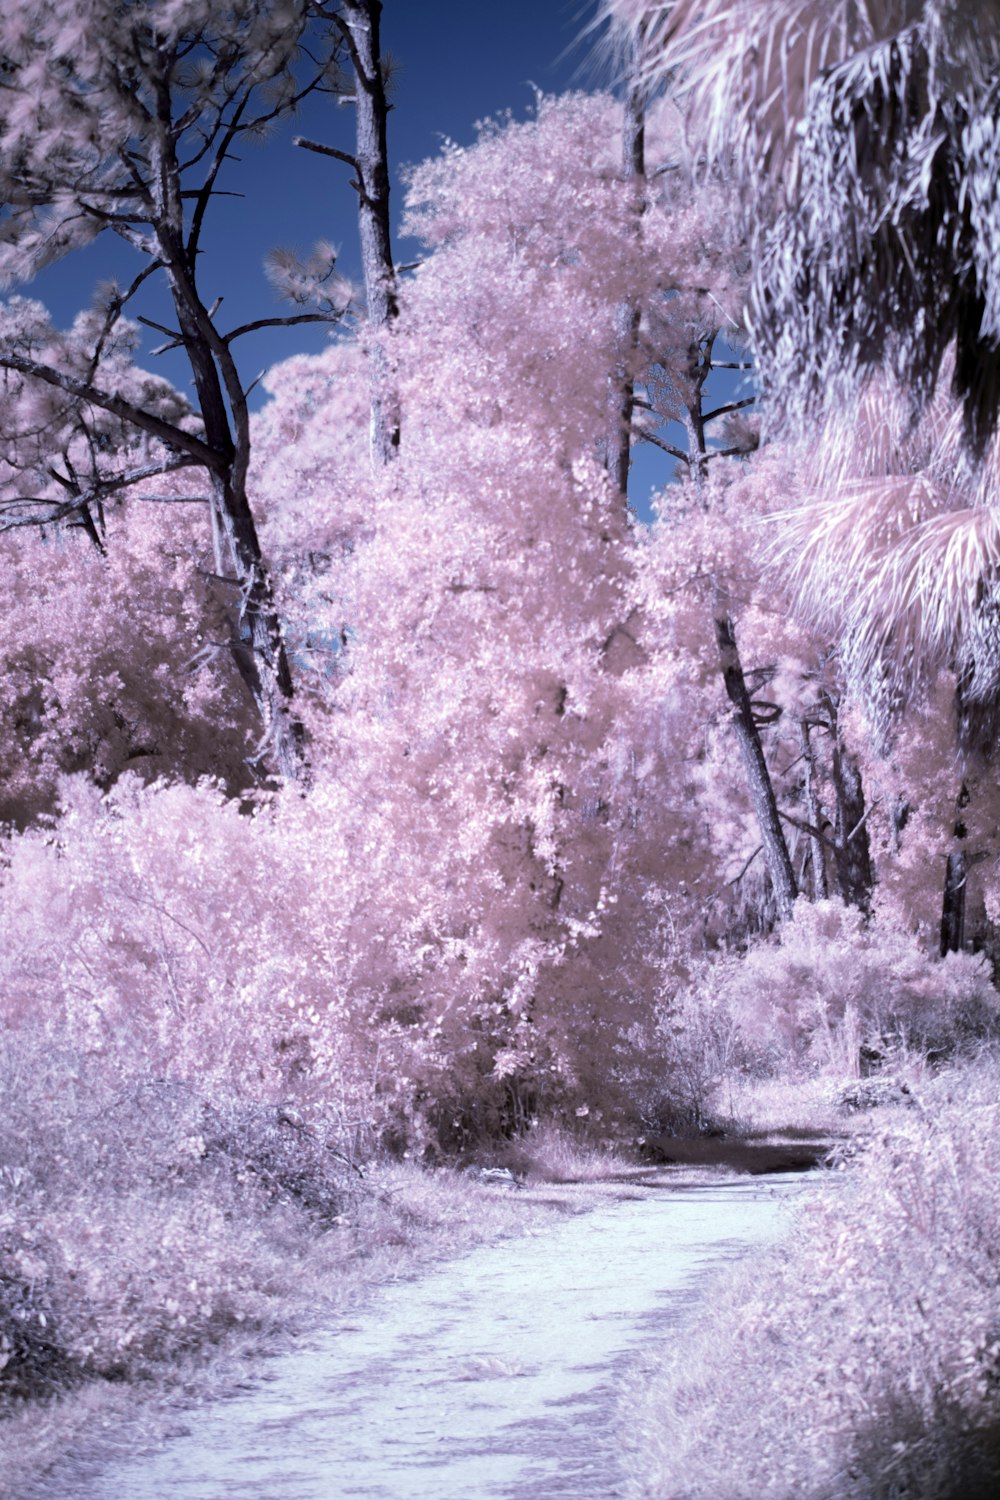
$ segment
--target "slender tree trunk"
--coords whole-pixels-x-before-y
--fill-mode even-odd
[[[244,491],[234,488],[231,475],[212,475],[212,503],[216,530],[224,544],[233,573],[233,582],[239,596],[234,614],[230,648],[235,665],[259,712],[264,733],[250,760],[268,762],[280,776],[293,780],[302,778],[305,767],[305,731],[293,708],[293,683],[268,570],[262,557],[253,517]]]
[[[964,947],[967,876],[967,863],[965,851],[960,849],[950,852],[947,857],[942,909],[940,951],[942,957],[951,952],[959,951]]]
[[[263,736],[251,759],[269,763],[280,776],[299,779],[305,766],[304,728],[292,710],[293,687],[280,618],[246,490],[246,474],[249,455],[249,418],[240,401],[229,401],[237,431],[234,437],[217,365],[205,329],[207,313],[198,300],[190,277],[171,277],[175,306],[192,367],[207,440],[220,457],[210,476],[213,536],[223,575],[230,575],[236,596],[230,647],[234,662],[253,699],[263,726]],[[236,376],[232,371],[227,390]]]
[[[787,918],[799,892],[782,828],[773,786],[767,766],[738,651],[733,623],[727,610],[717,609],[714,618],[715,631],[726,692],[734,709],[733,722],[745,768],[751,799],[760,829],[762,844],[780,918]]]
[[[617,308],[615,331],[619,360],[612,378],[609,403],[609,430],[605,443],[606,466],[611,479],[622,496],[626,497],[631,457],[631,435],[635,397],[633,363],[637,348],[641,316],[639,307],[634,300],[626,299]],[[637,230],[645,207],[645,125],[646,89],[642,77],[642,59],[643,37],[639,27],[629,68],[629,80],[624,109],[622,174],[631,196],[631,206]]]
[[[173,139],[166,128],[171,118],[169,98],[160,104],[161,131],[154,163],[155,179],[159,187],[157,241],[171,292],[182,342],[192,370],[206,442],[214,457],[209,466],[213,539],[219,571],[230,578],[237,595],[230,646],[234,662],[253,699],[263,724],[263,736],[250,761],[265,761],[282,777],[297,779],[305,769],[303,726],[292,711],[293,684],[269,572],[264,560],[246,488],[250,454],[249,414],[242,385],[227,342],[217,331],[197,289],[195,265],[184,243],[183,201]]]
[[[808,824],[818,832],[809,835],[812,895],[814,901],[826,900],[829,894],[824,845],[818,831],[821,826],[822,813],[816,792],[815,775],[815,757],[812,749],[808,720],[800,719],[799,725],[804,771],[804,797]]]
[[[835,746],[833,758],[833,778],[837,802],[835,859],[841,895],[846,903],[855,905],[869,915],[874,878],[867,827],[865,823],[866,809],[860,771],[853,759],[839,746]]]
[[[890,811],[890,821],[893,855],[899,855],[901,842],[901,836],[908,822],[910,814],[910,804],[903,794],[898,793]]]
[[[390,190],[387,138],[388,105],[384,85],[380,40],[381,0],[343,0],[343,11],[349,35],[356,77],[356,185],[359,196],[359,227],[362,264],[371,336],[369,353],[371,377],[371,452],[374,466],[387,465],[398,449],[400,434],[399,406],[392,375],[391,362],[381,335],[398,316],[395,268],[391,248],[389,204]]]
[[[866,806],[860,770],[844,745],[839,723],[839,702],[828,692],[824,697],[829,716],[833,747],[832,754],[832,777],[836,801],[835,846],[834,859],[839,893],[846,904],[854,905],[870,916],[874,875],[866,819]]]
[[[957,844],[947,855],[942,907],[940,942],[940,951],[942,958],[949,952],[959,951],[963,948],[965,940],[966,895],[969,858],[963,845],[967,834],[967,827],[961,815],[970,800],[967,786],[963,782],[957,802],[959,815],[955,823],[953,831]]]
[[[354,170],[352,185],[358,193],[360,246],[369,326],[369,363],[371,399],[370,452],[376,474],[394,458],[400,443],[400,409],[386,335],[398,314],[396,275],[391,249],[387,121],[390,107],[386,97],[380,38],[382,0],[339,0],[339,4],[312,0],[312,12],[336,27],[350,55],[355,81],[355,150],[353,154],[297,136],[293,144],[342,161]]]
[[[692,343],[688,349],[688,361],[686,373],[691,385],[692,397],[686,409],[685,423],[687,430],[689,453],[689,472],[696,484],[701,484],[707,474],[707,438],[704,410],[704,388],[712,369],[712,354],[717,333],[713,332],[704,339]]]

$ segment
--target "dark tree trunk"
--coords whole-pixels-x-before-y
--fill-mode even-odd
[[[213,536],[216,544],[216,569],[231,580],[235,596],[230,647],[234,662],[253,699],[263,725],[263,736],[250,761],[269,763],[280,776],[296,780],[302,773],[305,762],[304,730],[292,709],[293,684],[269,572],[263,556],[245,485],[247,440],[234,442],[216,368],[199,334],[192,332],[187,341],[207,439],[219,454],[219,463],[210,473]],[[174,295],[181,329],[196,321],[180,296]],[[238,408],[233,411],[238,428],[242,425]]]
[[[855,905],[869,915],[874,878],[867,827],[865,823],[866,810],[860,771],[852,758],[839,746],[835,746],[833,758],[833,778],[837,803],[835,858],[839,890],[845,903]]]
[[[619,305],[616,315],[616,342],[619,353],[619,362],[612,377],[609,405],[609,430],[605,445],[607,471],[622,496],[626,496],[631,454],[631,434],[635,399],[633,361],[637,347],[641,316],[638,305],[633,300],[625,300]],[[641,220],[645,204],[645,123],[646,91],[642,76],[642,36],[640,28],[630,62],[628,87],[624,110],[623,147],[623,177],[631,193],[635,225]]]
[[[836,801],[835,841],[834,858],[838,890],[845,904],[856,906],[870,916],[874,876],[866,818],[866,807],[860,770],[843,743],[839,722],[839,702],[833,695],[825,694],[825,702],[829,715],[832,740],[832,777]]]
[[[967,876],[967,858],[964,850],[955,850],[947,855],[941,920],[940,951],[942,957],[951,952],[959,951],[964,947]]]
[[[775,796],[738,651],[733,623],[728,611],[718,610],[714,616],[715,631],[726,692],[734,708],[733,722],[745,768],[751,799],[760,829],[762,844],[780,918],[787,918],[799,893],[781,824]]]
[[[895,855],[900,853],[901,836],[905,829],[910,815],[910,802],[900,793],[896,797],[890,812],[890,822],[892,837],[892,850]]]
[[[803,787],[807,821],[811,829],[816,830],[809,835],[810,864],[812,899],[818,901],[827,899],[829,894],[824,844],[819,832],[822,825],[822,811],[817,797],[815,781],[815,759],[810,738],[808,720],[800,719],[799,725],[804,771],[804,782]]]
[[[959,951],[964,947],[967,881],[970,860],[963,844],[967,834],[967,827],[961,815],[970,800],[967,785],[963,783],[957,801],[958,815],[953,831],[957,844],[947,855],[943,896],[940,941],[940,951],[942,958],[949,952]]]
[[[688,354],[687,375],[693,396],[686,410],[689,456],[689,474],[699,485],[707,475],[708,452],[707,448],[706,421],[704,410],[704,389],[712,369],[712,357],[716,335],[715,331],[706,337],[689,345]]]
[[[304,729],[292,709],[293,685],[270,575],[264,559],[246,489],[250,452],[250,425],[245,393],[228,344],[215,327],[197,288],[194,246],[185,243],[181,179],[174,142],[166,128],[170,118],[168,98],[161,101],[160,136],[154,164],[163,206],[155,231],[178,322],[182,342],[192,370],[206,444],[212,451],[209,472],[217,571],[229,579],[235,592],[230,649],[236,666],[256,705],[264,733],[249,762],[267,764],[282,777],[297,779],[305,769]]]

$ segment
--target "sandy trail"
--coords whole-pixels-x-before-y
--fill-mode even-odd
[[[803,1181],[798,1174],[701,1186],[644,1189],[516,1240],[477,1249],[414,1280],[385,1288],[356,1321],[343,1319],[271,1362],[261,1387],[190,1415],[185,1433],[160,1450],[116,1465],[93,1484],[94,1500],[528,1500],[608,1500],[624,1492],[616,1461],[615,1374],[630,1360],[696,1311],[701,1279],[712,1266],[778,1234]]]

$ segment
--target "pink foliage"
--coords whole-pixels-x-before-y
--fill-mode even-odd
[[[104,558],[79,533],[7,534],[13,608],[4,641],[9,817],[26,823],[60,799],[59,823],[12,839],[1,907],[8,1020],[33,1018],[89,1049],[128,1043],[172,1077],[213,1076],[242,1092],[333,1108],[371,1133],[450,1144],[526,1122],[534,1110],[623,1110],[663,1060],[647,1043],[651,996],[674,993],[705,952],[747,932],[749,907],[766,908],[752,809],[735,762],[711,626],[718,595],[737,600],[743,650],[782,709],[767,734],[780,798],[802,812],[795,722],[812,709],[817,683],[841,685],[814,640],[775,605],[761,571],[762,539],[790,482],[783,450],[665,491],[657,526],[638,533],[600,460],[625,302],[642,310],[632,374],[649,374],[658,420],[684,413],[693,401],[689,351],[718,312],[699,290],[707,273],[723,302],[738,290],[736,263],[713,193],[681,202],[668,172],[640,218],[620,179],[617,109],[609,98],[542,99],[528,122],[495,121],[470,148],[451,147],[412,173],[408,226],[428,243],[428,257],[401,292],[401,317],[385,344],[404,419],[400,456],[372,478],[364,347],[345,340],[270,373],[270,402],[255,420],[251,490],[272,565],[310,749],[311,786],[236,806],[248,736],[221,625],[227,581],[218,579],[197,470],[144,481],[107,508]],[[666,105],[650,123],[651,162],[672,159],[681,123]],[[35,304],[8,304],[33,340],[55,338]],[[126,338],[107,364],[123,384],[139,382]],[[7,404],[25,431],[36,393],[8,385]],[[817,793],[831,805],[829,770],[819,767]]]
[[[58,775],[83,769],[106,787],[128,766],[150,777],[217,775],[235,789],[248,780],[241,762],[250,727],[224,647],[228,630],[219,583],[214,580],[205,478],[199,471],[169,472],[85,501],[95,483],[171,464],[161,444],[53,388],[7,371],[0,394],[3,448],[0,460],[0,499],[6,528],[0,536],[9,602],[3,637],[0,736],[3,783],[0,818],[21,823],[53,807]],[[55,331],[40,303],[13,297],[0,310],[4,336],[23,353],[85,376],[104,315],[97,309],[81,313],[68,333]],[[186,402],[166,383],[135,366],[136,328],[122,320],[102,347],[100,367],[104,387],[189,430],[197,426]],[[64,509],[69,525],[56,519]]]

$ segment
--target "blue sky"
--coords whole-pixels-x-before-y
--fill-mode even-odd
[[[384,0],[382,46],[399,64],[389,125],[395,221],[402,210],[401,169],[436,152],[445,136],[464,143],[475,139],[474,121],[508,108],[523,116],[533,100],[532,84],[550,93],[593,82],[592,44],[580,38],[595,10],[592,0]],[[241,163],[231,164],[222,187],[245,196],[217,199],[200,266],[201,291],[210,304],[220,293],[225,299],[218,321],[223,328],[292,310],[280,301],[264,275],[263,258],[276,244],[306,251],[320,238],[340,247],[339,267],[351,280],[359,277],[355,196],[348,184],[349,169],[335,161],[294,147],[290,142],[296,133],[349,150],[353,144],[353,111],[327,98],[316,98],[261,146],[247,146]],[[113,277],[127,285],[140,263],[135,252],[106,233],[92,246],[52,268],[21,290],[44,301],[59,326],[66,326],[100,282]],[[322,349],[329,332],[306,327],[257,333],[242,340],[238,352],[245,377],[297,351]],[[189,378],[181,355],[167,355],[150,365],[183,386]],[[166,295],[151,294],[136,310],[171,323]],[[393,251],[404,262],[415,248],[397,239]],[[150,350],[163,340],[150,333],[145,346]]]
[[[446,136],[465,144],[474,139],[476,121],[508,109],[522,118],[533,103],[535,87],[551,93],[608,83],[589,24],[596,13],[594,0],[384,0],[382,47],[398,63],[389,128],[395,223],[402,211],[401,171],[437,151]],[[220,186],[243,196],[218,199],[205,238],[199,281],[207,302],[224,297],[218,320],[224,330],[255,318],[289,312],[266,278],[263,262],[269,250],[281,244],[306,252],[320,238],[340,247],[339,268],[352,280],[360,278],[355,199],[346,166],[291,145],[295,133],[350,150],[353,143],[353,109],[318,96],[260,146],[247,146],[241,162],[231,164]],[[113,277],[127,286],[139,265],[137,253],[107,233],[94,244],[39,276],[24,292],[44,301],[59,326],[68,325],[99,283]],[[325,328],[308,326],[250,334],[236,348],[245,381],[293,353],[319,351],[330,336]],[[648,493],[668,480],[672,461],[647,446],[635,451],[630,491],[639,514],[648,515]],[[191,375],[182,354],[175,352],[153,359],[151,352],[163,338],[149,331],[139,361],[187,390]],[[173,325],[166,289],[151,289],[131,309]],[[417,249],[396,236],[394,253],[404,263]],[[259,386],[253,404],[265,398]]]

